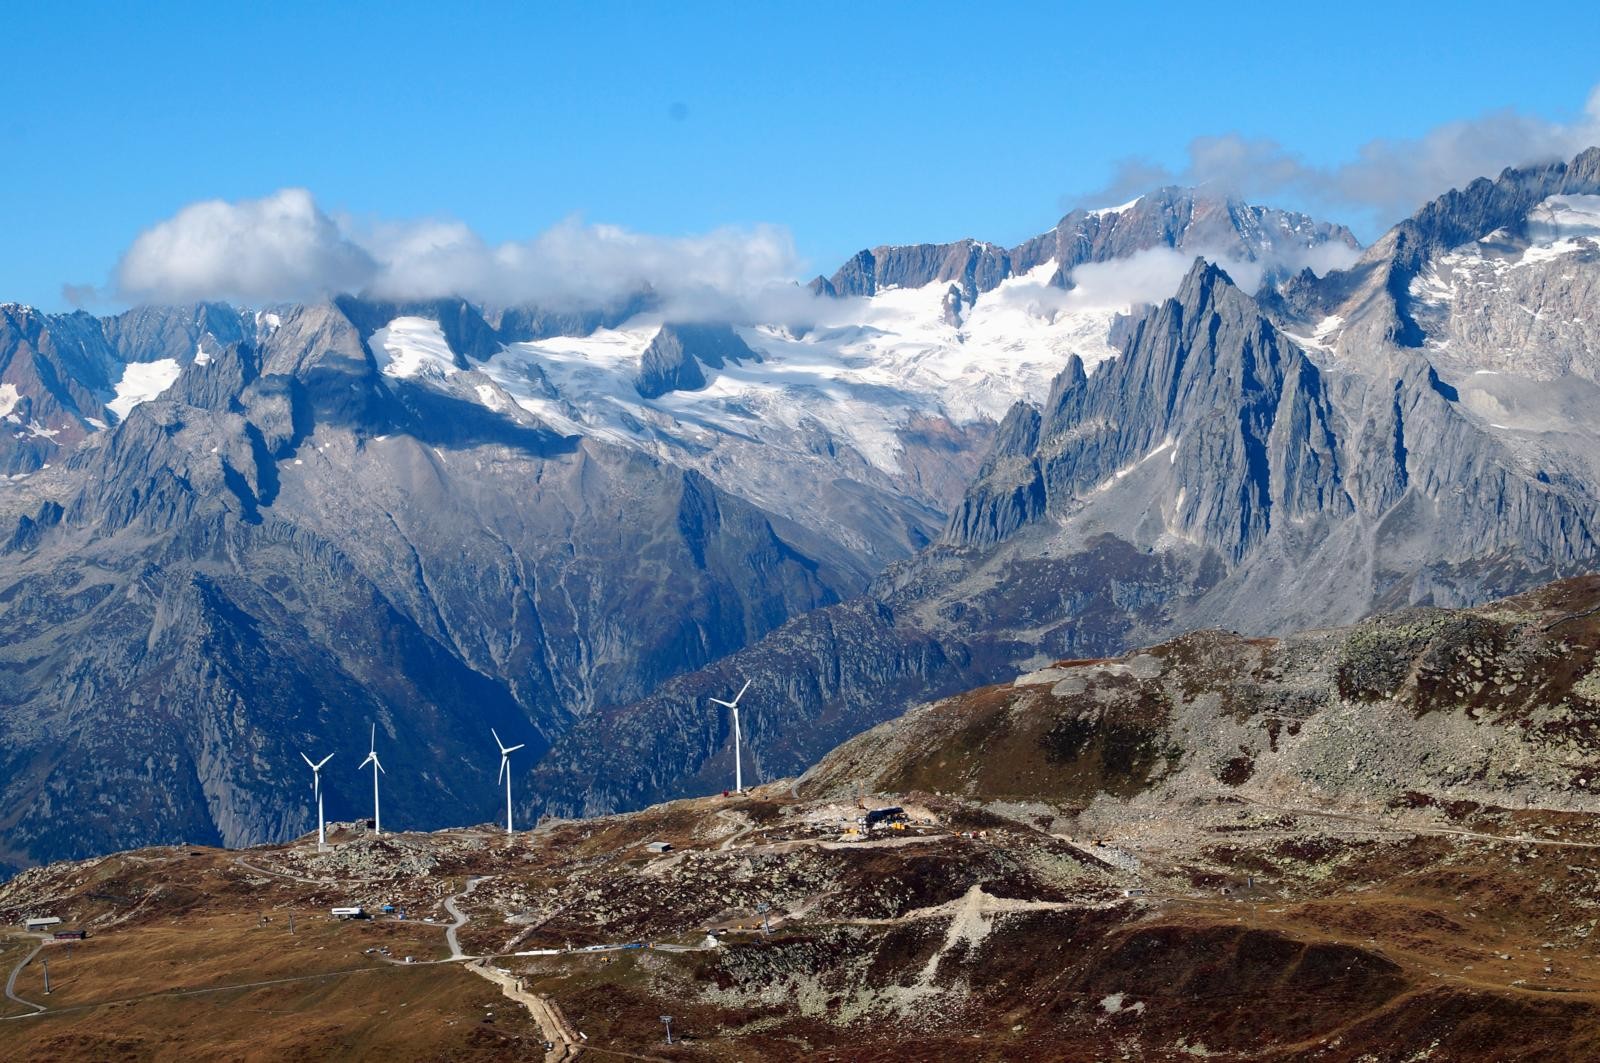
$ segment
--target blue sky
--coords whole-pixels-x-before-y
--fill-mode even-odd
[[[977,236],[1009,244],[1048,228],[1066,208],[1114,183],[1118,160],[1139,156],[1181,178],[1192,137],[1228,134],[1272,139],[1302,167],[1338,167],[1377,137],[1407,142],[1443,125],[1511,107],[1531,121],[1577,123],[1600,76],[1600,4],[1549,2],[1519,12],[1502,3],[1392,4],[1148,6],[1139,11],[1066,4],[642,4],[470,5],[462,16],[427,5],[161,5],[157,7],[17,5],[6,16],[7,55],[0,73],[0,185],[8,215],[0,234],[0,296],[59,310],[64,282],[104,284],[138,233],[197,200],[258,198],[290,186],[309,189],[321,209],[372,221],[441,217],[464,222],[490,243],[527,238],[572,216],[669,236],[766,222],[788,229],[807,272],[828,272],[862,245]],[[1263,200],[1315,199],[1303,180],[1255,192]],[[1355,203],[1345,212],[1371,236],[1383,208]]]

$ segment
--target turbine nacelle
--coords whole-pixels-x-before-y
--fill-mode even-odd
[[[376,726],[374,722],[372,726],[369,743],[369,754],[358,766],[358,770],[364,768],[370,763],[376,766],[377,770],[386,774],[385,768],[383,769],[375,751],[375,734]]]
[[[525,743],[521,743],[507,748],[499,738],[497,732],[491,727],[491,732],[494,737],[503,757],[514,751],[524,748]]]
[[[314,762],[305,753],[301,752],[302,758],[313,771],[313,789],[317,807],[318,829],[318,846],[320,852],[325,846],[326,842],[322,799],[320,793],[320,771],[331,759],[334,754],[330,753],[320,761]]]
[[[314,792],[320,793],[320,769],[327,764],[334,754],[330,753],[319,762],[313,762],[303,751],[301,754],[302,758],[313,771],[313,786]]]
[[[708,698],[713,703],[737,711],[738,704],[749,687],[752,681],[747,680],[739,692],[731,702],[715,698]]]

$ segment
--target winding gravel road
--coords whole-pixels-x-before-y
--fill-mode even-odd
[[[35,935],[38,939],[35,946],[11,971],[7,979],[5,987],[5,996],[16,1003],[35,1009],[33,1014],[38,1014],[47,1010],[44,1006],[22,998],[15,993],[15,983],[21,972],[43,948],[46,943],[50,938],[43,935]],[[15,1016],[12,1018],[28,1017],[30,1016]]]

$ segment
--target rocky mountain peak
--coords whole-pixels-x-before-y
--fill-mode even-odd
[[[723,369],[728,363],[761,362],[761,355],[749,347],[730,326],[724,324],[668,323],[662,325],[640,358],[639,370],[633,384],[641,397],[652,399],[673,391],[694,391],[706,386],[708,380],[702,368]]]
[[[1355,250],[1361,245],[1347,227],[1318,221],[1304,214],[1252,205],[1238,199],[1200,189],[1171,186],[1155,190],[1119,207],[1075,210],[1062,217],[1053,229],[1009,249],[971,239],[942,244],[886,245],[858,252],[829,278],[818,277],[810,283],[813,293],[831,296],[870,296],[892,288],[917,288],[935,282],[952,284],[968,304],[1006,279],[1055,263],[1050,284],[1070,288],[1070,271],[1083,264],[1127,257],[1141,251],[1164,247],[1247,261],[1293,261],[1297,252],[1332,241]]]
[[[945,542],[961,547],[991,547],[1045,514],[1080,504],[1085,497],[1106,490],[1158,455],[1166,470],[1156,479],[1170,495],[1167,518],[1172,532],[1215,547],[1236,560],[1268,534],[1277,511],[1292,517],[1309,508],[1344,507],[1329,405],[1320,374],[1218,267],[1197,258],[1175,296],[1147,313],[1135,327],[1120,357],[1086,378],[1081,363],[1070,364],[1053,386],[1034,433],[1029,415],[1010,416],[989,464],[946,527]]]

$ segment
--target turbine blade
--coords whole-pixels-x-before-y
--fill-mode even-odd
[[[372,726],[370,745],[371,750],[375,751],[375,722]]]
[[[319,769],[329,761],[334,754],[330,753],[314,766],[316,770]]]
[[[736,704],[715,698],[709,698],[708,700],[717,705],[729,708],[734,708]]]
[[[369,752],[368,757],[363,760],[358,766],[358,771],[365,768],[370,763],[376,763],[376,757],[375,753]]]
[[[741,688],[739,692],[733,700],[735,705],[738,703],[751,684],[752,680],[747,680]]]
[[[302,752],[300,754],[305,762],[315,770],[315,766],[308,756]]]
[[[508,761],[505,755],[503,753],[500,764],[500,770],[497,776],[497,785],[503,780],[506,770]]]
[[[498,747],[504,753],[504,747],[503,743],[499,738],[497,732],[494,728],[491,727],[491,732],[494,737]]]
[[[516,745],[504,750],[504,754],[508,754],[515,751],[519,750],[525,746],[525,743]]]

